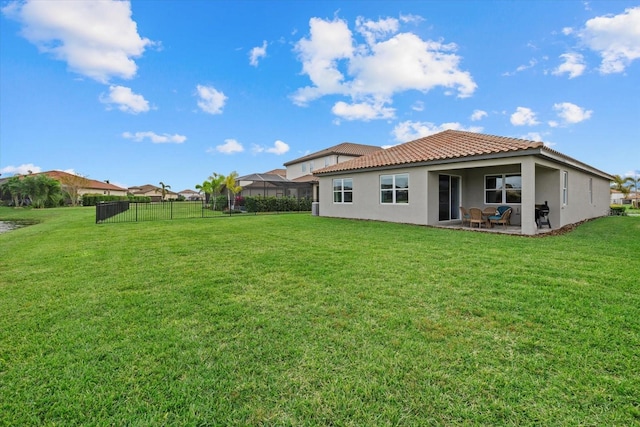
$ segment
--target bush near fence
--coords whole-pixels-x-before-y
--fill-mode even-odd
[[[311,200],[306,198],[300,199],[293,197],[277,197],[271,196],[267,197],[257,196],[249,196],[244,198],[244,206],[249,213],[274,212],[311,211]]]
[[[97,194],[86,194],[82,196],[82,206],[94,206],[101,202],[121,201],[125,201],[141,203],[151,203],[151,198],[147,196],[120,196]]]

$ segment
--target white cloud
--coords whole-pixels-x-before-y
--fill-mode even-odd
[[[266,147],[255,144],[252,144],[252,153],[255,154],[265,152],[273,154],[280,155],[287,153],[290,149],[289,145],[282,141],[276,140],[274,143],[273,147]]]
[[[249,54],[250,60],[250,65],[257,67],[259,63],[259,59],[262,58],[266,57],[267,53],[266,51],[267,47],[267,42],[263,40],[263,43],[261,47],[256,47],[252,48]]]
[[[289,145],[284,142],[280,140],[276,140],[273,147],[267,148],[266,151],[273,154],[280,155],[284,154],[288,152],[290,148]]]
[[[116,104],[118,109],[126,113],[136,114],[149,111],[150,107],[148,101],[146,101],[142,95],[133,93],[130,88],[121,86],[112,86],[109,87],[109,92],[108,96],[100,95],[100,102],[111,105],[112,104]]]
[[[424,111],[425,107],[424,102],[422,101],[416,101],[411,107],[412,110],[417,111],[419,112]]]
[[[296,105],[304,105],[325,95],[339,95],[351,98],[351,103],[342,101],[334,105],[333,111],[350,120],[366,120],[391,118],[393,110],[384,105],[391,103],[394,95],[403,91],[414,90],[425,92],[440,86],[450,93],[462,97],[471,96],[477,87],[470,73],[459,69],[460,58],[455,52],[458,46],[437,41],[424,40],[412,33],[398,33],[400,21],[390,18],[373,21],[357,18],[356,30],[364,39],[363,44],[358,42],[344,20],[336,19],[329,21],[313,17],[310,21],[310,36],[297,42],[295,49],[302,64],[302,70],[310,79],[313,85],[300,88],[291,96]]]
[[[226,139],[224,144],[216,146],[216,151],[225,154],[232,154],[242,152],[244,151],[244,147],[237,140],[233,139]]]
[[[477,109],[475,110],[474,110],[471,116],[471,120],[474,121],[478,121],[484,118],[485,116],[486,118],[488,114],[487,112],[482,110]]]
[[[221,92],[210,86],[197,85],[197,93],[200,99],[198,100],[197,105],[205,112],[211,114],[221,114],[224,106],[228,98]]]
[[[438,133],[447,130],[459,130],[473,132],[480,132],[484,129],[481,127],[472,127],[466,128],[459,123],[455,122],[445,123],[438,125],[428,122],[422,122],[404,121],[395,126],[392,132],[396,141],[402,143],[424,137]]]
[[[21,33],[26,39],[38,47],[40,51],[51,54],[54,58],[66,62],[70,70],[106,84],[113,77],[128,79],[134,77],[137,71],[137,66],[133,59],[142,55],[146,47],[155,44],[147,38],[141,38],[137,31],[137,24],[132,19],[131,5],[129,1],[102,0],[98,1],[76,1],[54,0],[40,1],[29,0],[25,1],[13,1],[2,9],[3,14],[20,22],[23,26]]]
[[[584,61],[583,55],[576,53],[566,53],[559,56],[565,61],[551,72],[555,75],[561,75],[565,73],[569,74],[569,79],[575,78],[583,74],[583,73],[586,68]]]
[[[394,18],[387,18],[376,21],[367,20],[361,16],[356,19],[356,29],[366,40],[369,45],[373,44],[378,40],[383,38],[388,35],[397,33],[399,28],[399,21]]]
[[[8,174],[21,175],[25,175],[29,173],[38,173],[42,171],[41,168],[31,163],[27,164],[23,164],[19,166],[7,166],[1,169],[0,170],[0,174]]]
[[[519,138],[532,141],[541,142],[543,141],[542,135],[540,133],[536,132],[530,132],[522,136]]]
[[[589,119],[594,111],[590,110],[586,110],[572,103],[566,102],[554,104],[553,109],[558,112],[558,115],[562,120],[564,124],[575,124]]]
[[[506,76],[513,76],[518,73],[534,67],[534,66],[538,64],[536,59],[531,59],[528,64],[518,66],[515,71],[509,72],[505,72],[501,75]]]
[[[176,134],[172,135],[168,134],[157,134],[151,131],[147,131],[143,132],[137,132],[133,133],[129,132],[123,132],[122,137],[126,139],[130,139],[137,142],[140,142],[146,139],[155,144],[166,143],[173,143],[180,144],[186,141],[187,137],[182,135]]]
[[[577,33],[579,37],[586,46],[601,56],[600,72],[604,74],[623,72],[630,63],[640,57],[640,6],[626,9],[624,13],[613,16],[600,16],[587,21],[584,28]]]
[[[517,107],[516,112],[512,114],[510,120],[513,125],[518,126],[528,125],[530,126],[540,124],[537,120],[536,115],[531,109],[524,107]]]
[[[332,109],[333,114],[346,120],[360,120],[367,121],[377,119],[393,118],[395,114],[395,109],[391,108],[386,108],[383,103],[377,102],[369,103],[365,102],[349,104],[339,100]]]

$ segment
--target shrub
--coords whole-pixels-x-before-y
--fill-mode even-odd
[[[278,197],[270,196],[266,197],[260,196],[246,196],[244,202],[244,204],[247,211],[252,213],[265,212],[284,212],[307,211],[311,211],[311,200],[306,198],[300,199],[293,197]]]
[[[610,208],[610,215],[626,215],[626,209],[624,206],[620,205],[611,205]]]

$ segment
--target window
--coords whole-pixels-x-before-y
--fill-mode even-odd
[[[562,175],[562,204],[567,206],[568,202],[568,172],[563,170]]]
[[[312,172],[313,172],[314,168],[314,161],[311,161],[310,164],[309,171]]]
[[[485,176],[485,204],[517,204],[521,203],[521,198],[522,184],[521,175],[517,174],[504,174],[500,175],[489,175]]]
[[[380,202],[385,204],[389,203],[394,204],[407,204],[409,200],[409,174],[398,174],[396,175],[380,175]]]
[[[333,199],[334,203],[352,203],[353,197],[353,185],[352,178],[342,178],[338,179],[333,179]]]
[[[307,169],[307,165],[304,163],[301,164],[301,169],[303,173],[306,173]]]

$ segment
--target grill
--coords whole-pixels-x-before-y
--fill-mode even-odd
[[[551,229],[551,225],[549,219],[549,215],[550,209],[546,200],[543,205],[535,205],[535,220],[538,228],[540,228],[544,225],[546,225]]]

